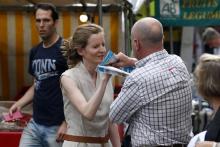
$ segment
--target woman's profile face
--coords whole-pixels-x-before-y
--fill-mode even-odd
[[[97,34],[92,34],[89,38],[86,46],[82,51],[82,56],[84,61],[87,61],[87,63],[92,63],[90,64],[98,65],[103,59],[106,54],[105,42],[104,35],[104,34],[105,33],[101,32]]]

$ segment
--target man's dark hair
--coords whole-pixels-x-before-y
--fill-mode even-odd
[[[52,17],[54,21],[55,21],[59,19],[59,15],[57,10],[55,6],[53,4],[49,3],[40,3],[36,5],[35,8],[35,13],[36,15],[36,11],[39,9],[47,10],[51,10],[52,12]]]

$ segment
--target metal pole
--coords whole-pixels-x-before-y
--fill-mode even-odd
[[[171,26],[169,27],[169,31],[170,45],[170,53],[173,54],[174,53],[173,42],[173,27]]]
[[[126,55],[128,55],[128,45],[129,41],[128,38],[129,40],[128,33],[129,29],[128,28],[128,23],[127,25],[128,21],[127,23],[127,17],[128,17],[126,8],[124,7],[123,11],[124,15],[124,27],[125,31],[124,29],[125,33],[124,31],[125,45],[124,44],[125,49],[124,50]]]
[[[99,25],[102,26],[103,26],[102,19],[102,0],[98,0],[98,8],[99,12],[98,10],[99,14]]]

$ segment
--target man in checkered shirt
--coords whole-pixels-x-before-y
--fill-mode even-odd
[[[125,122],[126,122],[130,125],[129,130],[131,137],[132,147],[142,147],[163,146],[182,147],[187,145],[191,137],[192,123],[191,119],[192,101],[190,81],[190,77],[186,67],[181,58],[175,55],[170,55],[163,47],[163,28],[161,23],[157,20],[150,17],[146,17],[136,22],[133,27],[131,33],[132,46],[134,55],[139,61],[134,58],[127,57],[123,53],[119,53],[117,57],[119,61],[114,66],[120,66],[135,65],[136,69],[126,78],[120,93],[111,106],[110,117],[111,121],[119,124]]]

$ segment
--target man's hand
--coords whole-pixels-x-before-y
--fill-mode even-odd
[[[10,108],[9,111],[9,113],[12,117],[13,112],[20,111],[21,109],[21,108],[16,101]]]
[[[135,58],[132,58],[125,55],[124,53],[120,52],[116,55],[117,61],[117,62],[111,64],[112,66],[119,67],[134,66],[135,64],[135,62],[139,61]]]
[[[60,126],[57,132],[57,137],[56,141],[58,142],[62,142],[63,140],[63,135],[66,133],[67,129],[67,125],[66,121],[63,121],[63,122]]]

